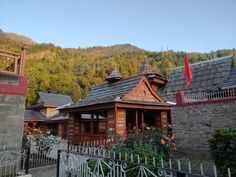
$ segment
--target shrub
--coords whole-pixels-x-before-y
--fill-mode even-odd
[[[57,139],[55,139],[57,138],[51,135],[50,136],[46,135],[40,135],[35,137],[34,136],[34,140],[36,144],[36,146],[39,148],[37,149],[47,153],[48,152],[50,151],[53,145],[54,144],[58,143]]]
[[[117,144],[113,147],[113,151],[117,152],[121,152],[122,154],[126,153],[128,154],[139,155],[141,159],[151,161],[153,157],[160,160],[162,158],[169,158],[172,154],[176,147],[175,146],[174,140],[172,135],[168,134],[167,136],[163,135],[159,132],[154,132],[150,133],[144,133],[133,139],[130,139],[124,142],[122,142]]]
[[[111,132],[109,136],[115,143],[109,149],[111,150],[109,154],[111,159],[118,159],[122,160],[122,167],[128,169],[133,169],[128,171],[126,175],[129,177],[134,177],[138,176],[139,171],[138,164],[138,155],[140,164],[145,164],[149,167],[147,168],[158,175],[158,168],[152,166],[153,162],[153,158],[155,158],[155,165],[160,167],[161,163],[161,159],[169,158],[169,157],[175,149],[175,145],[172,132],[167,132],[166,136],[159,132],[146,132],[134,138],[130,138],[124,142],[121,138],[117,137]],[[93,158],[89,160],[89,167],[93,170],[96,165],[96,160]],[[111,170],[105,164],[101,164],[105,174],[106,174]],[[109,159],[103,159],[107,164],[111,164],[110,163]]]
[[[30,142],[27,136],[27,135],[24,134],[23,136],[22,145],[22,150],[27,150],[30,146]]]
[[[227,130],[216,130],[214,134],[212,139],[209,141],[210,147],[210,152],[215,163],[220,172],[220,175],[223,176],[227,176],[227,168],[230,168],[231,170],[231,174],[232,176],[236,176],[236,129],[229,129]]]

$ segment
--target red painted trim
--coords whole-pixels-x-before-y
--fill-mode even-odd
[[[201,101],[191,102],[185,103],[174,105],[172,106],[174,107],[189,106],[193,105],[206,104],[214,104],[219,103],[232,102],[236,101],[236,98],[224,98],[226,99],[212,100]]]
[[[14,85],[0,84],[0,94],[7,94],[14,95],[25,96],[27,92],[27,78],[24,76],[19,76],[19,81],[18,85]]]
[[[176,94],[176,99],[177,105],[181,104],[179,105],[184,104],[185,101],[185,97],[183,92],[181,91],[177,93]]]

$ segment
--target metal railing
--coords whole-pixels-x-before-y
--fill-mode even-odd
[[[26,174],[28,174],[29,169],[41,167],[46,166],[55,165],[57,162],[57,156],[52,155],[50,151],[51,150],[46,150],[38,149],[37,151],[31,152],[29,147],[24,153],[22,157],[22,164],[21,167],[23,168],[21,169],[26,171]]]
[[[236,98],[236,88],[230,88],[228,89],[221,90],[217,91],[203,92],[202,92],[191,94],[185,94],[185,102],[189,102],[204,101],[218,100],[232,98]]]
[[[0,153],[0,177],[15,177],[20,170],[22,168],[20,167],[21,161],[21,156],[20,152],[16,152],[15,150],[1,150]]]
[[[103,146],[98,147],[90,146],[75,146],[69,150],[59,150],[58,153],[57,176],[58,177],[74,176],[87,177],[97,176],[102,177],[111,177],[109,176],[118,177],[149,177],[157,177],[161,176],[170,177],[215,177],[219,176],[219,172],[214,164],[210,163],[204,163],[196,165],[190,162],[184,161],[167,159],[167,160],[155,158],[149,159],[146,157],[142,157],[136,154],[118,153],[111,151],[107,149]],[[225,176],[226,177],[231,177],[231,172],[229,167]]]
[[[58,164],[57,163],[57,158],[58,150],[61,149],[67,149],[67,142],[60,140],[62,141],[53,142],[49,144],[42,144],[38,145],[35,141],[35,138],[32,138],[30,142],[30,147],[26,148],[27,149],[22,150],[21,159],[21,172],[25,173],[23,174],[28,174],[30,169],[36,169],[34,168],[49,166]]]

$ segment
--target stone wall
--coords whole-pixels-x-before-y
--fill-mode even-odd
[[[19,82],[19,77],[17,76],[0,73],[0,151],[4,149],[6,150],[19,151],[21,147],[22,142],[23,130],[24,112],[25,108],[25,98],[24,94],[27,90],[23,90],[22,95],[12,94],[11,95],[11,90],[7,89],[10,86],[14,86],[12,87],[18,88]]]
[[[222,100],[215,103],[205,103],[176,106],[172,107],[171,111],[171,115],[173,127],[173,130],[175,135],[178,152],[182,153],[202,155],[207,155],[209,151],[208,141],[211,137],[213,133],[216,129],[225,128],[236,128],[236,100],[226,101]]]

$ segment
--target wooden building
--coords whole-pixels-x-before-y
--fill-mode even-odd
[[[157,90],[166,84],[166,80],[159,74],[152,72],[150,64],[146,61],[145,61],[142,67],[135,76],[124,79],[120,73],[115,69],[107,79],[106,77],[106,83],[93,87],[88,96],[79,102],[60,109],[60,112],[65,113],[69,113],[68,137],[69,143],[75,144],[97,140],[103,140],[108,138],[108,134],[112,133],[113,134],[124,139],[137,135],[145,131],[154,131],[158,129],[166,130],[168,122],[170,122],[170,105],[162,98],[157,94]],[[90,115],[86,120],[83,116],[83,114]]]
[[[25,128],[29,127],[33,129],[47,129],[51,133],[55,135],[57,135],[63,139],[67,139],[67,128],[68,116],[69,115],[60,113],[58,109],[59,108],[73,103],[70,96],[58,94],[46,93],[38,92],[37,95],[36,100],[34,105],[29,108],[28,107],[25,111],[24,117],[24,124]]]

